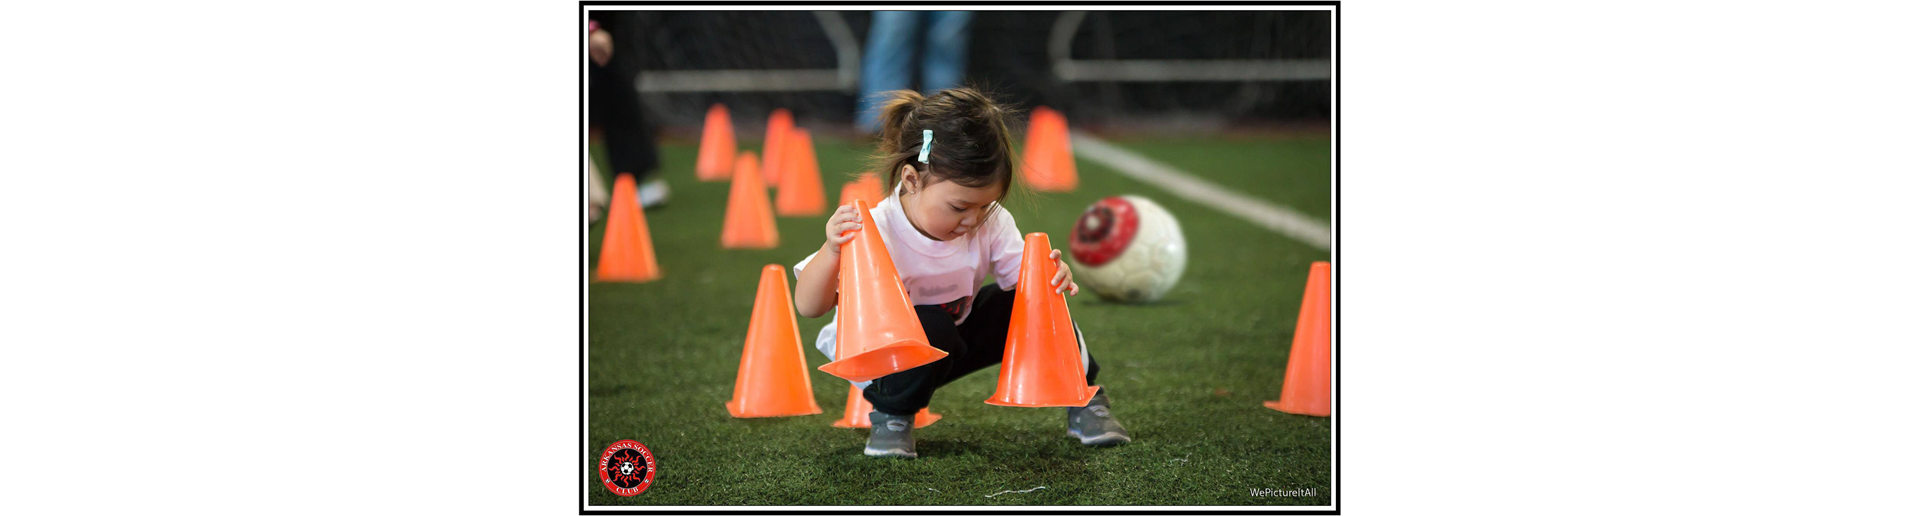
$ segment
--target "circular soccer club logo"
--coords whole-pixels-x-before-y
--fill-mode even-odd
[[[653,455],[644,445],[632,440],[620,440],[608,446],[602,454],[598,463],[600,478],[607,489],[620,496],[636,496],[651,486],[655,470],[655,463]]]

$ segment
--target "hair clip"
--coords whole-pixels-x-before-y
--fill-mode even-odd
[[[929,163],[929,156],[933,139],[932,129],[923,129],[923,144],[918,157],[918,161],[922,163]]]

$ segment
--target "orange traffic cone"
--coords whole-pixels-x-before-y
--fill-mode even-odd
[[[861,389],[850,385],[850,392],[845,413],[841,419],[834,422],[832,426],[840,428],[871,428],[871,423],[868,414],[874,410],[871,403],[864,399]],[[914,428],[920,428],[925,427],[941,419],[942,415],[929,412],[931,408],[924,408],[914,417]]]
[[[1073,156],[1070,134],[1067,121],[1064,115],[1056,111],[1049,129],[1054,133],[1053,140],[1055,145],[1050,149],[1053,153],[1054,164],[1050,174],[1050,187],[1048,191],[1069,192],[1077,189],[1077,169]]]
[[[660,278],[660,274],[645,217],[637,202],[635,180],[631,174],[621,174],[616,178],[595,276],[596,281],[645,282]]]
[[[1025,150],[1025,178],[1035,190],[1058,192],[1071,191],[1077,187],[1077,171],[1072,156],[1069,131],[1063,114],[1044,106],[1035,108],[1031,116]]]
[[[724,181],[729,179],[733,171],[736,148],[736,142],[728,111],[724,105],[716,103],[710,109],[707,115],[698,154],[696,170],[698,179],[702,181]]]
[[[881,178],[876,174],[870,172],[863,174],[863,181],[865,185],[866,195],[873,200],[871,204],[877,204],[888,196]]]
[[[778,246],[778,233],[766,192],[760,181],[758,162],[751,151],[742,152],[736,163],[735,172],[723,225],[722,246],[730,249],[753,248],[764,249]]]
[[[1044,191],[1050,187],[1050,173],[1056,162],[1050,149],[1054,132],[1049,129],[1056,112],[1044,106],[1036,106],[1031,113],[1025,141],[1023,161],[1021,168],[1021,179],[1036,190]]]
[[[793,416],[823,413],[814,400],[801,349],[795,312],[783,266],[771,263],[763,269],[736,380],[733,398],[725,404],[731,415],[738,418]]]
[[[825,214],[825,202],[818,165],[809,131],[795,127],[786,137],[783,157],[789,162],[784,170],[775,204],[777,214],[781,216],[813,216]]]
[[[844,184],[841,192],[839,205],[849,205],[856,199],[865,201],[870,206],[875,205],[885,198],[877,177],[871,173],[864,173],[854,180]]]
[[[1088,385],[1079,343],[1064,296],[1049,284],[1059,266],[1047,256],[1052,252],[1046,233],[1026,234],[1021,266],[1002,364],[997,392],[984,402],[991,405],[1033,407],[1084,407],[1096,394],[1098,387]]]
[[[858,179],[844,183],[840,193],[838,206],[843,206],[850,205],[853,201],[858,200],[866,201],[867,204],[872,205],[876,201],[865,197],[865,188],[861,179]]]
[[[777,108],[770,114],[763,146],[762,180],[768,188],[778,188],[784,172],[782,167],[786,166],[786,160],[783,154],[786,150],[785,141],[795,126],[792,114],[786,108]]]
[[[1313,262],[1293,338],[1280,400],[1263,402],[1266,407],[1289,413],[1323,417],[1331,415],[1331,359],[1330,342],[1331,320],[1331,266],[1329,262]]]
[[[841,245],[839,304],[839,323],[836,346],[838,360],[821,366],[820,370],[853,382],[863,382],[930,363],[948,356],[946,352],[930,346],[875,224],[866,223],[851,240]],[[863,221],[873,221],[872,215],[864,201],[856,201],[855,205]]]
[[[874,410],[870,402],[865,400],[859,387],[850,384],[850,392],[843,417],[831,426],[842,428],[871,428],[871,423],[868,414]],[[916,414],[914,424],[915,428],[925,427],[942,418],[940,414],[930,413],[930,407],[923,409]],[[845,356],[845,347],[836,347],[836,359]],[[837,328],[840,318],[836,311],[834,322]]]

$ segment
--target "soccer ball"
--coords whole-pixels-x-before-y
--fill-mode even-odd
[[[1166,294],[1177,282],[1185,268],[1187,248],[1178,221],[1161,206],[1143,197],[1128,195],[1105,198],[1091,205],[1079,219],[1071,233],[1070,253],[1078,265],[1073,270],[1075,280],[1108,300],[1131,303],[1151,302]]]

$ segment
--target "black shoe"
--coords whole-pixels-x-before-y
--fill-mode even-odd
[[[875,410],[869,414],[872,430],[863,454],[872,457],[893,457],[916,458],[915,443],[911,435],[914,416],[895,416]]]
[[[1106,446],[1123,444],[1131,442],[1130,435],[1117,420],[1111,416],[1105,388],[1101,388],[1085,407],[1067,409],[1069,435],[1078,438],[1083,445],[1096,446]]]

